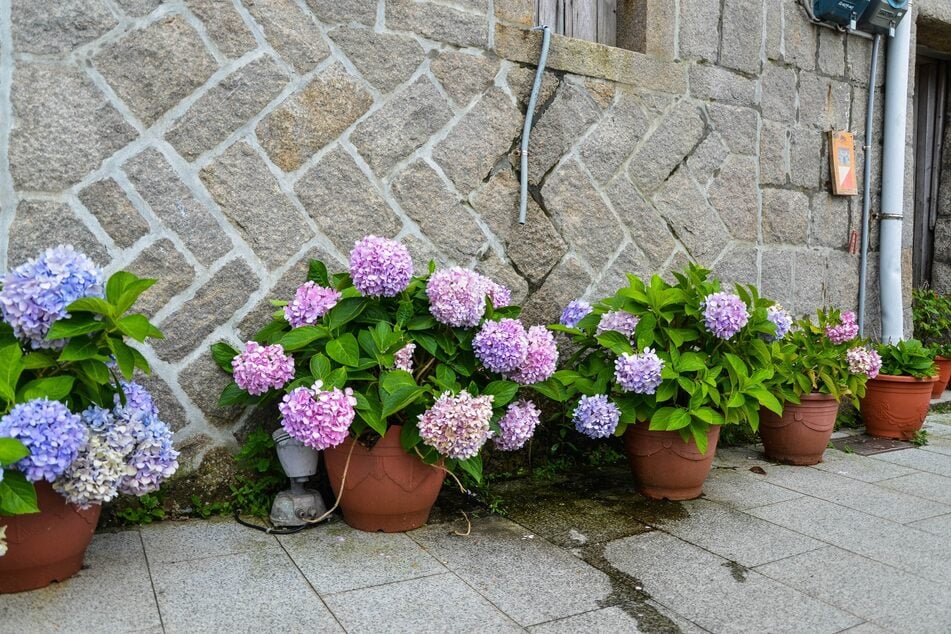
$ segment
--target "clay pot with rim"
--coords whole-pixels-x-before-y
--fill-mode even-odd
[[[814,465],[822,461],[823,455],[833,432],[838,411],[838,400],[831,395],[818,393],[803,394],[799,405],[789,402],[784,405],[782,417],[766,409],[761,410],[759,430],[767,457],[778,462],[794,465]]]
[[[91,541],[102,509],[98,504],[83,510],[66,502],[65,498],[54,491],[49,483],[42,481],[35,484],[40,513],[0,517],[0,526],[6,526],[7,553],[0,557],[0,593],[20,592],[44,587],[55,581],[63,581],[79,571],[83,563],[85,552]]]
[[[693,440],[685,442],[677,431],[653,431],[649,429],[649,423],[645,421],[628,426],[624,434],[624,443],[637,488],[640,493],[652,499],[687,500],[699,497],[705,480],[711,469],[720,430],[720,426],[712,426],[708,432],[708,445],[706,453],[701,453]]]
[[[866,385],[866,395],[861,401],[861,415],[866,426],[866,432],[873,436],[903,440],[910,440],[920,430],[929,411],[932,388],[936,378],[917,379],[913,377],[881,374],[874,379],[870,379]]]
[[[405,452],[400,443],[401,426],[390,426],[385,434],[372,448],[368,448],[349,437],[339,446],[324,450],[325,463],[333,492],[340,500],[340,506],[346,523],[356,529],[371,532],[400,532],[415,529],[426,523],[446,475],[444,470],[436,466],[426,464],[416,455]],[[344,489],[341,494],[341,483],[348,454],[355,442],[347,472]]]
[[[946,389],[951,378],[951,358],[936,356],[935,361],[938,368],[938,380],[934,383],[932,391],[932,398],[939,398]]]

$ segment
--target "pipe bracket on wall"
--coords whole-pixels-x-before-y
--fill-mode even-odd
[[[546,24],[531,29],[542,31],[542,40],[540,56],[529,101],[523,128],[520,149],[520,196],[519,215],[518,222],[525,225],[527,214],[529,169],[528,164],[529,144],[534,114],[546,66],[551,36],[550,29]]]

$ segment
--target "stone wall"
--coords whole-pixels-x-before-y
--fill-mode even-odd
[[[225,379],[206,354],[214,340],[242,342],[267,320],[269,297],[287,297],[304,277],[308,258],[321,257],[340,268],[355,239],[370,232],[402,239],[421,268],[428,259],[472,265],[510,286],[532,320],[551,320],[571,298],[604,296],[624,281],[623,273],[666,273],[695,258],[729,281],[753,282],[799,314],[828,303],[852,309],[856,301],[858,258],[845,250],[860,218],[860,199],[829,196],[825,131],[851,128],[861,151],[870,43],[812,27],[792,0],[667,0],[652,5],[643,54],[555,36],[528,157],[532,197],[526,226],[516,224],[519,139],[540,38],[526,30],[533,23],[529,0],[0,0],[0,266],[13,266],[49,244],[70,241],[113,270],[121,267],[161,279],[144,301],[168,338],[144,351],[157,372],[149,379],[192,467],[214,447],[232,447],[244,424],[240,413],[215,406]]]

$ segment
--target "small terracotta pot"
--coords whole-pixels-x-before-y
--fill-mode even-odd
[[[54,491],[49,483],[42,481],[35,485],[40,513],[0,518],[0,526],[6,526],[7,553],[0,558],[0,593],[13,593],[45,587],[54,581],[62,581],[72,576],[81,568],[85,552],[91,541],[101,512],[101,505],[96,505],[84,510],[66,502],[64,498]]]
[[[447,474],[442,469],[423,463],[417,455],[405,453],[400,443],[401,426],[390,426],[384,436],[370,450],[358,443],[354,447],[347,472],[345,487],[341,498],[340,486],[348,454],[355,439],[349,437],[340,446],[324,450],[325,463],[333,493],[338,496],[345,521],[354,528],[370,532],[398,532],[412,530],[425,524]]]
[[[838,402],[836,398],[826,394],[815,393],[801,396],[801,404],[785,403],[783,410],[783,416],[779,416],[767,409],[761,409],[759,430],[767,457],[778,462],[795,465],[813,465],[821,462],[824,452],[833,433],[838,409]]]
[[[648,422],[640,422],[634,425],[629,425],[624,435],[625,446],[638,491],[645,496],[653,499],[688,500],[700,497],[703,483],[710,471],[720,431],[720,426],[712,426],[708,433],[708,447],[706,453],[700,453],[694,440],[685,443],[677,431],[651,431]]]
[[[949,381],[951,381],[951,358],[938,356],[934,358],[938,368],[938,380],[934,383],[932,391],[932,398],[939,398],[947,388]]]
[[[912,377],[881,374],[867,382],[865,397],[861,401],[861,415],[866,426],[866,432],[873,436],[904,440],[910,440],[922,426],[929,410],[932,388],[935,378],[917,379]]]

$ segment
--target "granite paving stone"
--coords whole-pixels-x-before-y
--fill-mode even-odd
[[[876,482],[914,473],[914,469],[889,462],[877,460],[872,457],[846,453],[842,451],[827,449],[824,454],[823,461],[813,467],[817,469],[830,472],[838,475],[866,482]]]
[[[925,472],[918,472],[877,482],[876,486],[882,487],[915,496],[951,505],[951,478]]]
[[[647,601],[645,606],[632,606],[625,608],[614,606],[600,609],[530,627],[528,631],[537,634],[582,634],[614,632],[624,632],[628,634],[654,634],[658,632],[679,632],[685,634],[701,633],[705,631],[689,621],[654,602]],[[655,610],[670,620],[669,628],[665,625],[658,626],[653,621],[646,621],[644,617],[651,610]]]
[[[230,516],[207,521],[195,521],[163,522],[143,527],[141,531],[145,551],[151,563],[167,564],[238,553],[253,552],[273,555],[279,554],[281,549],[275,537],[258,531],[251,530],[238,524]]]
[[[910,449],[908,450],[891,452],[874,455],[874,459],[913,468],[921,471],[925,471],[936,474],[951,477],[951,456],[939,453],[925,451],[918,449]]]
[[[909,524],[909,526],[946,538],[951,538],[951,514],[930,518]]]
[[[714,468],[706,480],[703,487],[703,498],[714,501],[725,503],[737,509],[743,509],[766,505],[799,497],[801,494],[779,486],[757,479],[752,478],[742,471],[732,468]]]

